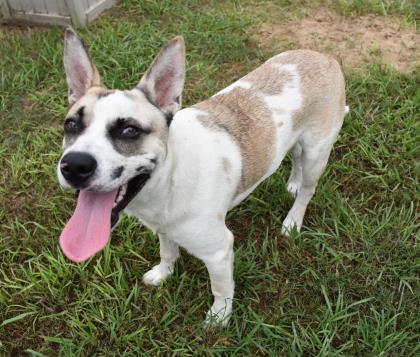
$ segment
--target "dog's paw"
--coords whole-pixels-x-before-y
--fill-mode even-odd
[[[204,327],[206,328],[219,327],[226,327],[231,317],[232,305],[231,301],[224,306],[221,309],[220,306],[214,306],[217,304],[213,304],[212,308],[207,312],[206,317],[204,323]]]
[[[297,223],[295,218],[290,215],[288,215],[284,221],[282,225],[281,232],[284,235],[288,237],[290,237],[293,231],[296,230],[296,232],[299,232],[300,230],[300,225]]]
[[[172,271],[169,267],[168,267],[164,265],[160,264],[155,266],[150,270],[145,273],[143,277],[143,283],[148,284],[146,285],[158,286],[163,281],[170,275],[171,275]]]
[[[299,191],[300,187],[300,183],[296,181],[292,181],[287,184],[287,191],[294,197],[296,197]]]

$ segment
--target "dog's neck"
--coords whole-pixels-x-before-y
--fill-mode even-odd
[[[175,153],[168,146],[165,157],[157,163],[157,165],[150,178],[142,189],[127,207],[125,211],[130,215],[140,216],[143,217],[142,221],[153,231],[155,232],[159,230],[160,223],[170,201],[170,193],[172,189],[173,181],[173,176],[176,165]]]
[[[237,150],[233,143],[224,134],[216,140],[212,139],[214,134],[206,129],[197,118],[201,115],[201,111],[194,108],[185,108],[176,113],[170,127],[167,143],[167,153],[158,163],[150,178],[143,188],[127,207],[126,212],[137,217],[149,228],[155,232],[164,233],[175,225],[179,226],[192,215],[203,209],[203,202],[208,203],[210,199],[206,185],[216,185],[217,177],[220,173],[220,161],[215,157],[215,152],[219,152],[216,156],[220,156],[221,146],[230,153]],[[230,177],[236,180],[235,176]]]

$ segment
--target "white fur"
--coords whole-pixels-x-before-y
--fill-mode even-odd
[[[252,86],[253,85],[249,82],[242,80],[240,80],[236,82],[223,89],[214,95],[215,96],[222,94],[225,94],[231,91],[236,88],[250,89]]]
[[[140,193],[127,207],[127,213],[138,218],[159,235],[161,246],[161,262],[145,274],[144,282],[153,285],[158,284],[170,274],[178,254],[179,246],[204,261],[209,272],[214,298],[214,302],[206,317],[206,323],[217,323],[226,324],[231,313],[234,286],[233,275],[233,236],[225,224],[224,218],[228,210],[237,205],[251,193],[259,183],[276,171],[285,155],[297,142],[299,137],[303,137],[302,130],[293,130],[292,113],[302,105],[300,79],[295,66],[284,66],[280,69],[290,71],[293,75],[293,79],[278,96],[265,96],[261,93],[271,112],[276,126],[276,148],[275,159],[261,180],[248,190],[240,194],[235,192],[241,173],[241,152],[235,140],[224,132],[203,126],[195,117],[207,114],[191,107],[180,111],[175,116],[170,129],[168,141],[168,155],[163,165],[159,167]],[[302,168],[297,165],[297,172],[289,181],[288,190],[298,196],[295,203],[284,222],[282,232],[288,235],[295,226],[299,231],[307,204],[312,196],[314,190],[300,190],[302,177]],[[337,135],[339,128],[311,154],[315,157],[330,149],[330,145]],[[229,180],[226,179],[222,163],[223,156],[232,164]],[[252,86],[242,80],[228,87],[227,91],[239,87],[251,90]],[[314,176],[317,180],[319,170],[315,167]],[[318,165],[323,166],[325,161],[321,160]]]
[[[292,76],[292,81],[286,82],[284,90],[279,95],[267,96],[264,98],[270,109],[279,109],[286,110],[289,114],[297,110],[301,107],[302,103],[302,97],[300,87],[300,80],[295,65],[290,65],[272,64],[271,66],[279,69],[288,71]],[[280,71],[278,75],[281,75]]]
[[[155,140],[148,143],[148,150],[141,155],[129,156],[125,156],[119,153],[115,150],[107,136],[108,125],[116,118],[138,118],[144,128],[152,125],[152,120],[157,118],[162,115],[156,108],[145,100],[140,106],[119,90],[114,94],[102,99],[96,103],[93,109],[91,124],[86,128],[84,133],[70,146],[65,149],[63,156],[71,151],[75,151],[88,153],[96,159],[98,166],[94,178],[87,189],[101,191],[110,191],[119,187],[126,183],[130,178],[138,174],[136,170],[140,165],[147,169],[153,169],[155,165],[150,161],[158,155],[165,152],[165,148],[160,140]],[[124,170],[122,174],[118,179],[110,180],[111,174],[118,166],[123,166]],[[60,184],[65,188],[71,188],[63,177],[58,164],[57,171]],[[142,114],[139,116],[139,107],[141,107]],[[157,119],[154,123],[156,126]]]
[[[237,205],[251,193],[259,183],[276,171],[288,151],[292,152],[293,169],[287,187],[296,199],[283,224],[283,233],[288,234],[295,228],[300,229],[307,204],[312,196],[318,179],[324,168],[330,151],[340,129],[341,123],[320,139],[304,129],[294,129],[293,113],[302,107],[302,90],[296,64],[281,65],[267,62],[280,71],[288,71],[292,76],[279,95],[266,95],[261,92],[253,92],[262,98],[271,114],[275,127],[275,150],[274,157],[267,171],[255,185],[246,191],[238,194],[237,189],[242,173],[242,159],[240,147],[234,138],[219,128],[206,126],[197,118],[208,114],[197,109],[189,108],[178,111],[173,118],[167,139],[153,139],[145,145],[147,151],[136,156],[125,157],[116,152],[106,136],[107,124],[118,117],[135,117],[146,126],[162,119],[158,109],[146,101],[138,104],[120,91],[98,101],[94,106],[91,123],[86,130],[65,153],[71,150],[88,152],[98,160],[98,171],[90,189],[111,190],[125,183],[136,174],[133,170],[141,164],[151,165],[151,159],[157,159],[158,163],[150,178],[140,192],[125,209],[127,214],[135,216],[160,237],[160,262],[144,275],[143,280],[145,284],[158,285],[173,272],[174,263],[179,255],[180,246],[204,262],[209,272],[214,301],[206,316],[206,324],[219,323],[225,325],[231,315],[234,290],[233,269],[233,236],[225,223],[225,217],[229,209]],[[165,71],[164,67],[172,64],[162,51],[160,60],[156,61],[158,69],[152,67],[151,78]],[[254,91],[252,83],[240,80],[215,95],[225,94],[237,87]],[[119,180],[109,181],[110,172],[122,163],[125,168],[124,173]],[[170,99],[180,96],[182,78],[178,77],[172,88]],[[153,84],[143,79],[140,84],[155,96]],[[168,47],[170,51],[183,49],[178,40]],[[340,116],[348,109],[339,108],[335,115]],[[60,183],[66,187],[66,182],[58,171]]]
[[[226,214],[230,207],[241,173],[241,156],[238,147],[227,134],[222,131],[216,132],[209,130],[196,120],[196,116],[205,114],[195,109],[185,109],[177,113],[172,123],[168,141],[168,155],[163,165],[159,167],[137,197],[126,207],[126,212],[137,217],[147,226],[159,235],[161,246],[161,262],[146,274],[143,281],[148,284],[157,285],[171,272],[178,253],[178,247],[182,246],[189,252],[204,261],[210,274],[215,301],[207,316],[207,322],[227,323],[231,310],[234,284],[233,279],[233,236],[226,226],[224,220]],[[224,169],[222,158],[229,160],[231,166],[228,177]]]

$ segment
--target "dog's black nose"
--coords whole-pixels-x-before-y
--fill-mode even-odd
[[[60,169],[65,179],[71,184],[78,188],[84,185],[87,181],[94,173],[97,167],[97,162],[93,156],[89,154],[81,152],[70,152],[65,155],[61,160],[60,165]]]

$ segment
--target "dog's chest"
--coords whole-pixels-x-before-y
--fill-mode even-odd
[[[140,220],[144,225],[155,233],[160,231],[170,219],[170,213],[167,208],[168,198],[168,188],[164,181],[164,174],[158,171],[143,188],[138,195],[138,196],[133,199],[123,212],[127,213],[129,216],[133,216]]]
[[[173,152],[162,167],[158,169],[140,192],[124,210],[128,215],[133,216],[140,220],[143,224],[155,233],[165,233],[169,231],[174,232],[176,228],[188,215],[191,208],[191,202],[181,198],[192,194],[194,189],[178,175],[179,171],[174,173]]]

